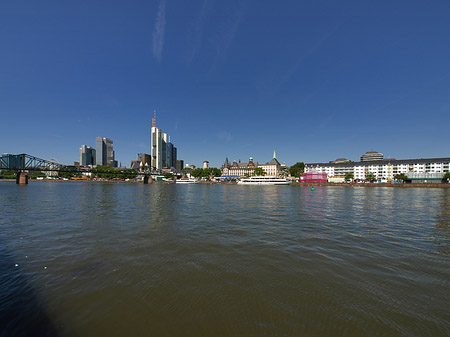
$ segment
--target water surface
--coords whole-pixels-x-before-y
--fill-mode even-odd
[[[450,332],[449,304],[450,300],[450,189],[317,187],[314,192],[306,187],[280,186],[129,184],[74,182],[32,182],[25,187],[8,182],[0,182],[0,335],[69,336],[448,336]]]

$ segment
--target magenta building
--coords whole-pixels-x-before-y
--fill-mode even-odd
[[[303,173],[300,179],[300,182],[327,182],[327,173],[317,172],[306,172],[304,173]]]

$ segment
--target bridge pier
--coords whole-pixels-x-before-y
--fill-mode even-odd
[[[148,183],[152,184],[153,182],[152,178],[150,177],[152,176],[144,176],[143,181],[144,184],[150,184]]]
[[[23,185],[29,184],[28,183],[28,177],[27,173],[23,172],[17,172],[16,180],[16,184]]]

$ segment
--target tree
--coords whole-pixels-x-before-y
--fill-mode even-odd
[[[44,178],[47,176],[44,173],[39,171],[40,172],[34,172],[29,175],[30,180],[31,179],[35,179],[39,177],[40,178]]]
[[[91,171],[93,175],[94,175],[100,178],[113,178],[117,177],[116,170],[111,166],[104,166],[100,165],[98,166],[97,166]]]
[[[366,174],[366,179],[371,182],[375,181],[376,179],[376,177],[374,173],[370,172]]]
[[[279,176],[286,177],[289,175],[289,170],[286,166],[282,166],[280,169]]]
[[[354,174],[351,172],[347,172],[345,175],[345,180],[352,180],[354,178]]]
[[[132,179],[136,178],[137,174],[138,174],[137,170],[130,169],[126,169],[122,171],[117,175],[117,177],[125,179]]]
[[[289,170],[290,175],[294,177],[300,177],[303,172],[304,172],[305,164],[302,162],[297,162],[297,163],[290,167]]]
[[[257,176],[262,176],[266,175],[266,173],[263,168],[259,167],[256,167],[254,170],[254,175]]]
[[[81,177],[81,173],[79,173],[75,167],[71,166],[64,166],[62,167],[61,167],[59,172],[58,173],[58,177],[61,178],[68,178],[77,177]]]
[[[3,170],[1,171],[0,172],[0,179],[16,179],[16,173],[15,171],[11,171]]]
[[[444,174],[443,179],[444,180],[445,180],[449,181],[450,179],[450,172],[448,172]]]
[[[192,169],[191,174],[192,176],[197,178],[201,177],[203,173],[203,169],[201,168],[197,168],[193,170]]]
[[[399,173],[401,174],[396,174],[394,177],[395,180],[400,180],[404,182],[405,181],[410,179],[403,173]]]
[[[214,177],[220,177],[222,174],[221,170],[217,168],[210,168],[210,175]]]

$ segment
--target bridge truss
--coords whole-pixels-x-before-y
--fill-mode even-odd
[[[25,171],[25,170],[36,171],[56,171],[62,168],[64,166],[54,161],[46,160],[39,158],[26,154],[7,154],[0,157],[0,169],[2,170]]]

